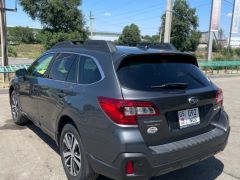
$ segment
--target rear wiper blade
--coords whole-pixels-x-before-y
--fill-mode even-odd
[[[156,88],[171,89],[186,89],[188,85],[187,83],[166,83],[164,84],[151,86],[151,88]]]

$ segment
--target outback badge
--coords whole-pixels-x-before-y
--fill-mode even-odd
[[[156,127],[150,127],[147,129],[147,133],[150,134],[155,134],[158,130],[158,128]]]

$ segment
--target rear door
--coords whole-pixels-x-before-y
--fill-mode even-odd
[[[195,59],[189,56],[167,55],[144,55],[142,56],[134,56],[123,60],[117,70],[117,74],[122,87],[122,90],[124,99],[145,101],[149,101],[155,104],[161,115],[154,117],[138,117],[138,124],[141,132],[148,145],[155,145],[185,138],[207,131],[212,128],[211,121],[217,113],[213,111],[213,104],[217,90],[199,69]]]
[[[74,86],[77,81],[77,77],[76,68],[78,63],[76,59],[77,55],[70,53],[61,53],[56,56],[53,63],[51,67],[47,78],[43,79],[39,82],[40,85],[38,102],[38,106],[40,117],[40,122],[42,127],[49,135],[54,136],[55,124],[59,114],[62,111],[68,100],[72,95],[72,93]]]

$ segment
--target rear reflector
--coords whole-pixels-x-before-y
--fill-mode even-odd
[[[133,161],[127,161],[126,166],[126,175],[129,175],[134,174],[134,165]]]
[[[216,96],[216,104],[218,104],[222,106],[223,104],[223,94],[222,89],[218,89]]]
[[[103,97],[98,97],[98,101],[103,111],[109,116],[111,120],[118,124],[125,125],[136,125],[137,123],[137,117],[142,116],[159,116],[159,111],[153,103],[149,102],[141,101],[125,100],[121,100]]]

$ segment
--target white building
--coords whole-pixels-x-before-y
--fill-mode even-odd
[[[90,39],[97,40],[102,40],[113,41],[118,40],[119,36],[121,35],[120,33],[110,32],[93,32],[93,37],[91,38],[90,36]]]
[[[230,46],[233,48],[240,48],[240,36],[232,36],[231,39]]]

